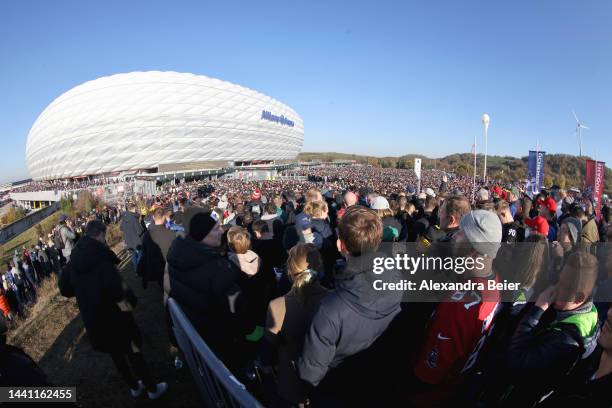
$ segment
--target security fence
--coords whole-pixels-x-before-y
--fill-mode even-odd
[[[174,333],[179,347],[183,353],[192,373],[193,378],[205,402],[207,407],[229,407],[262,408],[261,404],[257,401],[214,354],[197,332],[184,313],[179,305],[174,299],[170,298],[167,303],[172,320]]]

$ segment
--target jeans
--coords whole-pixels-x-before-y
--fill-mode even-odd
[[[135,273],[137,270],[138,264],[142,255],[142,251],[135,249],[131,249],[132,255],[132,260],[134,271]]]

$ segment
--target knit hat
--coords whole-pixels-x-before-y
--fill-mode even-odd
[[[576,218],[572,217],[565,217],[560,225],[566,224],[571,238],[573,243],[575,244],[579,241],[582,234],[582,224],[580,220]]]
[[[189,235],[191,219],[198,213],[211,213],[207,209],[197,206],[191,206],[186,208],[185,208],[183,213],[179,212],[175,213],[174,216],[175,223],[177,223],[183,226],[185,230],[185,234]]]
[[[532,219],[526,217],[524,221],[526,225],[532,228],[535,232],[544,236],[547,236],[549,231],[549,225],[547,221],[544,217],[538,215]]]
[[[411,186],[407,186],[406,188],[406,192],[411,195],[413,195],[415,192],[415,188]]]
[[[251,197],[252,200],[255,201],[259,200],[261,197],[261,191],[259,189],[255,189],[252,194]]]
[[[381,210],[388,209],[390,208],[388,200],[385,197],[381,196],[377,196],[372,202],[370,207],[374,210]]]
[[[499,250],[502,237],[502,226],[499,218],[494,212],[483,210],[473,210],[463,216],[460,222],[460,228],[464,233],[474,249],[481,254],[494,258]]]
[[[191,217],[189,224],[189,231],[188,233],[191,238],[197,241],[200,241],[206,237],[215,226],[218,222],[212,217],[211,213],[205,212],[198,212]]]

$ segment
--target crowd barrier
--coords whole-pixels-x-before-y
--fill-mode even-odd
[[[168,307],[172,320],[174,333],[179,347],[183,353],[190,369],[195,383],[207,407],[230,407],[263,408],[261,404],[257,401],[214,354],[197,332],[184,313],[179,305],[174,299],[170,298],[168,302]]]

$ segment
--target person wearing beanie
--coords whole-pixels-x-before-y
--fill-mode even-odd
[[[263,203],[261,199],[262,195],[260,188],[256,188],[252,193],[250,197],[250,201],[248,202],[246,207],[248,211],[252,213],[253,217],[253,220],[259,220],[263,212]]]
[[[383,223],[383,242],[393,242],[398,239],[402,230],[402,226],[398,220],[394,216],[394,214],[390,207],[388,200],[382,196],[377,196],[372,202],[370,208],[374,210],[378,215]]]
[[[169,250],[167,257],[167,272],[164,277],[164,289],[166,296],[174,298],[179,304],[190,321],[207,344],[225,364],[231,366],[230,351],[236,340],[236,330],[230,309],[229,298],[242,273],[238,267],[220,254],[218,250],[222,243],[223,229],[209,212],[196,212],[189,220],[186,237],[176,237]]]
[[[477,359],[479,342],[488,335],[499,303],[500,293],[496,290],[490,290],[487,281],[498,281],[493,266],[493,261],[497,255],[502,237],[502,225],[496,213],[484,210],[472,210],[461,218],[460,231],[455,234],[454,239],[457,248],[455,259],[470,258],[482,267],[461,269],[457,267],[454,271],[460,275],[459,281],[483,284],[484,289],[464,290],[451,291],[450,296],[439,304],[431,318],[426,333],[424,343],[419,352],[414,370],[414,376],[419,383],[419,392],[411,397],[427,406],[447,403],[462,381],[462,373],[470,369]]]
[[[479,203],[488,202],[489,200],[489,192],[487,189],[483,188],[481,188],[476,194],[476,201]]]
[[[580,241],[582,233],[582,225],[581,221],[576,218],[572,217],[566,217],[562,222],[559,231],[558,237],[558,241],[561,245],[565,252],[570,252]]]

